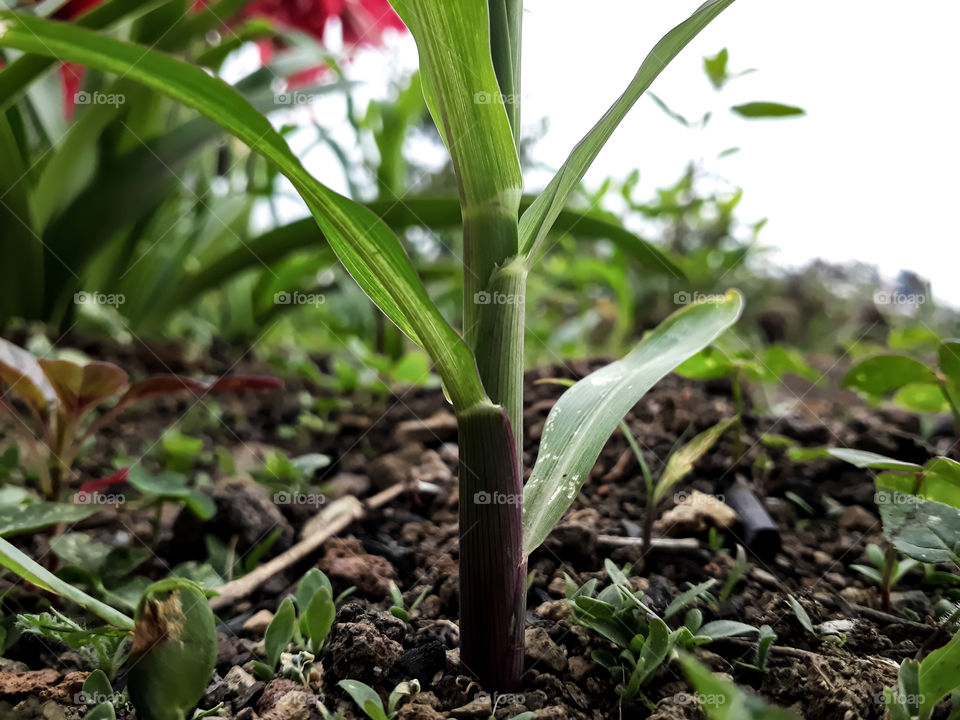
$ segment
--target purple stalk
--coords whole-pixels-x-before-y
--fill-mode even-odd
[[[472,408],[459,416],[460,487],[460,610],[461,660],[466,669],[477,677],[487,691],[511,691],[519,686],[524,661],[523,640],[525,604],[526,560],[522,551],[522,480],[511,427],[502,409],[492,404]]]

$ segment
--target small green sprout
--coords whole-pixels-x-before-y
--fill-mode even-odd
[[[719,597],[718,602],[721,607],[725,606],[737,584],[745,577],[747,569],[747,559],[745,550],[743,546],[738,544],[734,563],[728,575],[727,579]]]
[[[852,564],[851,568],[878,585],[881,590],[881,609],[885,612],[890,612],[890,594],[893,589],[906,574],[921,564],[917,561],[910,559],[900,560],[896,548],[890,545],[885,552],[875,544],[871,543],[866,546],[865,552],[872,565]]]
[[[792,595],[788,595],[787,600],[795,616],[802,626],[806,630],[820,641],[837,645],[843,645],[846,641],[846,635],[843,630],[848,628],[848,621],[814,624],[809,615],[796,598]]]
[[[341,681],[337,684],[347,692],[365,714],[372,720],[393,720],[397,715],[399,702],[407,697],[420,693],[419,681],[415,680],[400,682],[389,695],[387,707],[384,708],[382,701],[374,689],[362,682],[350,679]]]
[[[908,659],[901,663],[896,687],[884,689],[883,694],[890,720],[930,720],[938,704],[946,697],[960,692],[960,674],[956,671],[960,663],[960,634],[955,634],[946,645],[932,652],[922,660]],[[960,711],[955,702],[948,720],[956,720],[960,715]]]
[[[390,613],[399,619],[407,623],[411,622],[411,617],[425,598],[430,589],[430,586],[425,587],[410,606],[409,608],[405,608],[403,595],[396,583],[391,581],[389,591],[393,604],[390,608]]]

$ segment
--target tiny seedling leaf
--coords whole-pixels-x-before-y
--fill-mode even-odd
[[[284,652],[294,637],[296,614],[293,602],[288,596],[281,603],[273,619],[268,626],[264,636],[264,643],[267,660],[267,664],[272,668],[276,668],[281,653]]]
[[[936,383],[937,379],[935,374],[923,364],[908,357],[896,355],[880,355],[863,361],[852,368],[845,376],[842,383],[844,387],[855,389],[873,395],[886,395],[912,383]]]
[[[340,681],[338,685],[347,692],[350,696],[371,720],[388,720],[381,700],[378,694],[369,686],[359,681],[349,679]]]

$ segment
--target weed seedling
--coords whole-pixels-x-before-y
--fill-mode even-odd
[[[393,604],[390,608],[391,614],[404,622],[409,623],[413,612],[415,612],[430,590],[429,586],[425,587],[416,598],[409,608],[405,607],[402,593],[397,585],[391,581],[389,591]]]
[[[789,606],[802,627],[815,637],[819,641],[842,646],[846,641],[846,636],[844,630],[851,626],[849,621],[839,621],[814,624],[806,611],[794,596],[788,594],[787,599]]]
[[[397,716],[399,703],[404,699],[421,692],[418,680],[406,681],[398,684],[390,694],[386,708],[384,708],[382,701],[374,689],[360,681],[352,680],[342,680],[337,684],[345,690],[370,720],[392,720]]]
[[[852,564],[851,568],[878,585],[881,591],[881,609],[885,612],[890,612],[890,595],[892,590],[907,573],[921,564],[917,561],[909,559],[901,561],[895,547],[891,546],[885,551],[875,544],[871,543],[865,547],[866,554],[872,565]]]

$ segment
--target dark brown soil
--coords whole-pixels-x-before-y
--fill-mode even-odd
[[[269,581],[222,618],[219,664],[202,708],[224,702],[225,717],[270,720],[320,718],[309,702],[314,691],[330,709],[343,708],[347,718],[363,717],[335,683],[350,677],[376,686],[383,698],[398,681],[418,679],[423,692],[400,707],[400,719],[488,717],[490,704],[458,664],[456,425],[439,391],[409,388],[384,397],[337,398],[323,428],[288,432],[304,409],[301,393],[329,397],[329,392],[295,380],[284,391],[218,398],[219,418],[192,430],[208,447],[227,447],[244,467],[271,446],[290,453],[324,452],[334,460],[322,476],[327,492],[365,496],[411,477],[435,484],[439,492],[404,496],[351,527],[316,556]],[[859,408],[851,399],[813,390],[789,416],[774,419],[747,413],[742,458],[734,465],[734,441],[724,440],[698,464],[682,489],[723,495],[738,477],[760,494],[782,533],[782,551],[766,561],[752,554],[748,574],[722,610],[702,608],[706,621],[724,618],[771,626],[778,636],[767,673],[739,665],[752,660],[753,646],[745,640],[716,641],[699,652],[702,662],[809,720],[878,720],[885,715],[880,691],[895,682],[897,661],[914,656],[934,632],[931,610],[918,573],[907,577],[890,615],[880,613],[878,591],[848,566],[863,561],[864,544],[882,541],[870,476],[834,461],[793,464],[782,450],[764,448],[758,437],[766,431],[788,436],[807,446],[827,444],[866,449],[920,462],[932,454],[913,417]],[[622,435],[612,437],[574,505],[547,543],[531,555],[532,584],[528,596],[528,661],[522,689],[513,697],[501,698],[497,719],[531,709],[537,718],[702,718],[676,668],[667,666],[647,689],[648,703],[620,704],[608,672],[591,661],[591,652],[613,646],[574,622],[563,592],[565,573],[580,584],[595,576],[605,583],[604,560],[635,564],[633,581],[658,612],[690,584],[727,577],[742,530],[737,525],[724,532],[725,550],[709,549],[706,528],[660,527],[661,533],[699,538],[699,548],[687,553],[652,553],[643,559],[636,547],[609,547],[599,536],[637,537],[645,500],[640,471]],[[272,611],[311,565],[327,571],[337,592],[353,585],[359,590],[342,606],[322,660],[323,674],[311,690],[285,680],[256,683],[238,668],[259,657],[262,628],[246,624],[258,610]],[[248,483],[240,488],[219,477],[214,493],[219,515],[205,526],[186,514],[166,518],[157,556],[146,569],[160,577],[173,563],[204,559],[203,534],[215,533],[244,552],[276,527],[283,529],[275,551],[291,545],[316,508],[273,507],[263,488]],[[682,433],[698,432],[733,413],[728,386],[723,383],[694,383],[670,375],[648,394],[626,418],[655,473]],[[0,663],[0,717],[81,717],[80,708],[55,699],[71,671],[88,670],[78,654],[25,636]],[[105,473],[116,453],[138,456],[188,409],[190,402],[173,399],[130,413],[79,466],[84,479]],[[579,377],[600,363],[573,363],[529,372],[525,414],[525,467],[531,468],[546,415],[564,388],[535,382],[539,377]],[[174,349],[125,351],[101,343],[80,348],[140,372],[220,372],[233,363],[216,353],[185,363]],[[852,620],[845,646],[822,643],[801,627],[785,600],[790,593],[799,599],[814,621]],[[400,585],[408,605],[426,588],[426,597],[409,625],[388,614],[390,580]],[[115,517],[106,512],[85,523],[101,540],[116,542]],[[149,517],[122,517],[125,527],[148,538]],[[46,541],[39,535],[19,543],[32,553],[44,554]],[[8,672],[53,669],[58,677],[23,676],[19,681]],[[268,373],[270,369],[245,359],[235,371]],[[755,470],[761,454],[770,459],[772,471]],[[914,610],[918,622],[897,614],[903,606]],[[815,511],[811,515],[789,497],[800,497]],[[63,715],[48,715],[50,702],[59,705]],[[406,422],[429,417],[426,427]],[[215,463],[203,468],[218,477]]]

